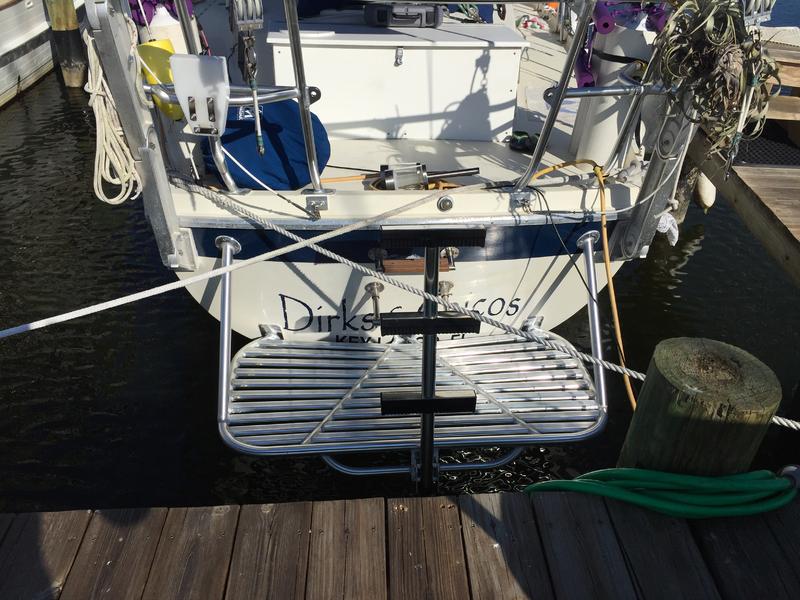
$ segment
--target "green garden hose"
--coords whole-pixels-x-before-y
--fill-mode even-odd
[[[797,480],[792,476],[780,476],[766,470],[727,476],[705,477],[631,468],[613,468],[591,472],[567,481],[552,480],[533,484],[524,489],[526,493],[549,491],[574,491],[604,496],[634,504],[675,517],[694,518],[725,517],[751,515],[780,508],[793,500],[797,494]]]

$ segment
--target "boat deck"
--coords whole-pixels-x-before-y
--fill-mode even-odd
[[[149,508],[0,515],[0,598],[113,599],[320,598],[409,599],[422,598],[728,598],[757,597],[778,599],[800,597],[800,500],[776,512],[748,518],[689,521],[667,517],[628,505],[573,493],[548,492],[535,495],[532,502],[523,494],[511,493],[450,497],[370,499],[255,505],[178,508]]]

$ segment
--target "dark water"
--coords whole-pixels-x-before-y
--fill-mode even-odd
[[[148,505],[185,505],[408,494],[414,490],[402,477],[358,480],[331,472],[318,460],[265,460],[239,455],[227,449],[217,437],[215,418],[218,326],[184,291],[0,342],[0,511]],[[174,276],[162,267],[139,202],[111,208],[97,201],[90,192],[95,128],[84,94],[64,91],[53,74],[0,112],[0,274],[0,329],[170,281]],[[721,199],[707,216],[692,207],[675,249],[658,239],[646,260],[625,265],[616,280],[630,366],[645,371],[655,343],[664,338],[685,335],[719,339],[748,349],[775,370],[784,387],[783,415],[800,418],[796,387],[800,375],[800,294]],[[545,477],[564,477],[614,464],[630,415],[620,383],[612,377],[610,425],[601,437],[581,445],[532,450],[506,470],[457,476],[444,482],[444,491],[511,489]],[[797,435],[772,427],[757,462],[771,469],[798,460]],[[559,332],[580,345],[588,347],[588,330],[583,313],[559,327]]]

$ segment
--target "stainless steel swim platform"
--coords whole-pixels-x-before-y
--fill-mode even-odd
[[[419,415],[381,415],[380,392],[408,390],[410,394],[420,389],[421,344],[415,342],[387,344],[371,343],[356,345],[346,343],[285,341],[262,338],[249,343],[233,358],[228,383],[228,400],[222,408],[220,430],[226,442],[241,452],[262,455],[297,455],[416,450],[420,444]],[[600,431],[606,410],[597,397],[592,379],[580,361],[536,343],[504,335],[495,335],[440,342],[437,357],[437,390],[475,390],[477,397],[475,414],[444,414],[436,417],[434,444],[438,448],[535,445],[580,440]],[[538,332],[563,344],[568,343],[550,333]]]

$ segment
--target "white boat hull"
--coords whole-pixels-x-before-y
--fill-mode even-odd
[[[328,262],[284,262],[276,260],[252,265],[232,273],[232,329],[249,338],[261,336],[261,326],[278,326],[286,339],[319,340],[342,342],[389,342],[373,319],[371,298],[364,287],[376,278],[363,275],[344,265]],[[453,282],[451,301],[519,328],[531,317],[542,317],[541,326],[550,330],[586,306],[588,295],[582,279],[585,275],[580,256],[554,255],[503,260],[457,261],[454,270],[440,273],[440,280]],[[420,311],[421,298],[387,284],[380,296],[380,311]],[[213,316],[219,320],[219,278],[187,287],[189,293]],[[200,256],[197,260],[197,271],[177,273],[182,278],[221,266],[218,258]],[[419,289],[423,284],[422,274],[392,275],[403,282]],[[604,270],[598,267],[597,276],[600,288],[606,285]],[[483,324],[481,334],[498,333],[496,329]],[[617,271],[623,262],[613,262],[613,271]]]

